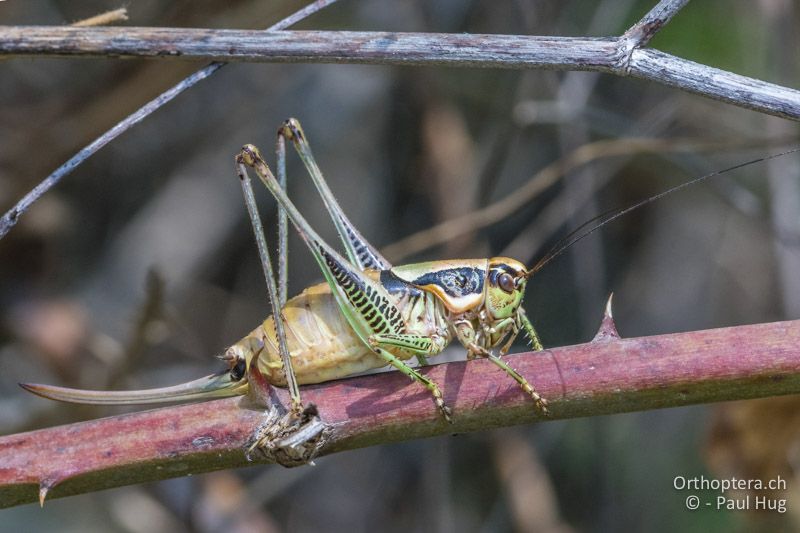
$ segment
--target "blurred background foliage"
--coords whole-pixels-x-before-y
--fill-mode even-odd
[[[5,434],[98,417],[121,410],[55,404],[23,393],[15,383],[29,381],[93,388],[134,388],[182,382],[219,368],[213,357],[257,325],[268,309],[257,255],[233,169],[233,156],[246,141],[268,148],[282,119],[299,117],[334,192],[360,229],[395,262],[509,254],[530,264],[569,229],[605,210],[633,202],[694,176],[772,152],[796,136],[795,124],[637,80],[587,73],[329,65],[237,64],[205,81],[106,147],[35,205],[0,245],[0,432]],[[2,511],[0,531],[542,531],[790,529],[797,525],[798,399],[785,398],[565,421],[365,449],[323,458],[313,468],[245,468],[103,492]],[[625,337],[800,318],[800,199],[797,158],[786,157],[714,179],[639,210],[576,245],[530,282],[525,305],[547,347],[587,341],[597,327],[607,295],[614,290],[617,325]],[[129,113],[201,65],[177,61],[17,59],[0,62],[0,206],[4,210],[74,152]],[[656,3],[648,1],[344,0],[303,22],[300,28],[570,35],[618,35]],[[650,45],[692,60],[789,86],[798,86],[798,9],[789,0],[704,0],[690,3]],[[598,158],[561,179],[520,209],[495,223],[421,251],[390,244],[439,222],[469,213],[513,193],[544,167],[592,140],[630,138],[694,138],[698,151]],[[139,1],[127,5],[132,26],[263,28],[302,5],[297,1]],[[779,474],[788,480],[787,514],[684,509],[687,492],[672,489],[675,476],[771,478]],[[1,24],[66,24],[120,6],[112,0],[9,0],[0,4]],[[290,156],[291,195],[323,235],[334,242],[334,231],[298,161]],[[290,294],[322,276],[300,242],[292,238]],[[274,217],[274,202],[260,194],[264,215]],[[698,150],[709,141],[729,144],[724,150]],[[464,357],[459,347],[443,357]]]

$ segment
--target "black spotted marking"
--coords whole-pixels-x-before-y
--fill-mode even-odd
[[[342,264],[322,247],[317,244],[318,249],[338,286],[342,288],[346,296],[350,302],[367,322],[374,333],[397,333],[404,329],[401,315],[395,307],[391,305],[388,299],[366,283],[358,276]]]
[[[393,340],[406,346],[410,346],[422,351],[428,350],[432,344],[431,339],[424,337],[410,338],[395,334],[386,334],[382,336],[383,340]]]
[[[491,268],[489,273],[488,278],[490,285],[494,286],[498,286],[497,277],[501,274],[505,272],[501,269],[495,268]]]
[[[495,264],[494,266],[493,264],[493,269],[501,269],[506,272],[513,276],[517,276],[519,273],[519,271],[513,267],[509,265],[505,264]]]
[[[413,285],[423,286],[435,285],[441,287],[446,294],[451,297],[456,298],[467,296],[473,294],[479,294],[483,292],[484,277],[485,273],[483,269],[471,267],[461,267],[457,268],[445,269],[438,271],[425,274],[412,281]]]
[[[377,257],[371,249],[365,245],[362,238],[354,232],[350,225],[343,217],[339,218],[347,233],[347,238],[353,247],[362,268],[369,269],[380,270],[386,268],[384,261]]]
[[[237,360],[236,364],[231,368],[230,372],[230,376],[232,381],[240,381],[244,377],[246,369],[246,360],[240,357]]]
[[[402,316],[397,308],[392,305],[389,305],[387,311],[383,313],[393,328],[399,331],[403,330],[405,325],[403,321]]]
[[[409,294],[410,296],[415,297],[421,295],[423,292],[406,281],[400,278],[390,270],[382,270],[380,273],[380,282],[384,288],[391,294],[396,295]]]

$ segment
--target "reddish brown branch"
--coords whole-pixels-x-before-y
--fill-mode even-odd
[[[533,382],[550,403],[553,419],[625,412],[716,401],[752,398],[800,392],[800,320],[677,334],[619,340],[610,335],[586,344],[512,356],[513,365]],[[0,438],[0,508],[37,501],[42,486],[48,489],[48,498],[238,466],[247,464],[243,449],[263,415],[240,398],[217,401],[166,408],[47,429]],[[487,361],[449,363],[424,371],[442,385],[447,403],[454,408],[454,425],[443,423],[426,391],[396,372],[343,380],[304,388],[305,399],[317,404],[323,419],[333,430],[322,454],[390,442],[532,422],[539,418],[531,402],[508,377]]]

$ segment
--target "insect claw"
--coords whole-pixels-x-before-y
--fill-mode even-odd
[[[246,451],[246,456],[249,461],[253,452],[257,450],[266,458],[288,467],[312,463],[312,459],[319,453],[326,443],[330,429],[318,416],[317,409],[314,404],[310,404],[301,412],[288,411],[281,416],[277,408],[273,405],[267,410],[265,420],[257,429],[251,439],[251,443]]]
[[[543,415],[549,418],[551,414],[547,407],[548,405],[548,401],[537,393],[530,385],[526,382],[522,387],[529,395],[533,399],[536,409]]]
[[[452,424],[454,423],[451,417],[451,412],[449,408],[446,408],[446,411],[443,411],[444,416],[446,421],[450,424]]]
[[[452,410],[442,401],[441,403],[437,402],[437,405],[445,419],[449,424],[453,424],[452,416]]]
[[[536,405],[539,410],[542,414],[548,418],[552,416],[550,411],[547,409],[548,404],[547,400],[537,395],[538,399],[536,401]]]

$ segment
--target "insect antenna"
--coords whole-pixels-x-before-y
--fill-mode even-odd
[[[564,237],[558,240],[554,246],[532,267],[527,272],[528,277],[538,272],[547,264],[562,254],[570,247],[609,223],[641,207],[683,189],[715,176],[723,174],[755,164],[767,161],[800,151],[800,147],[796,147],[776,154],[769,155],[741,163],[694,178],[636,202],[624,208],[616,208],[596,216],[583,223]]]

